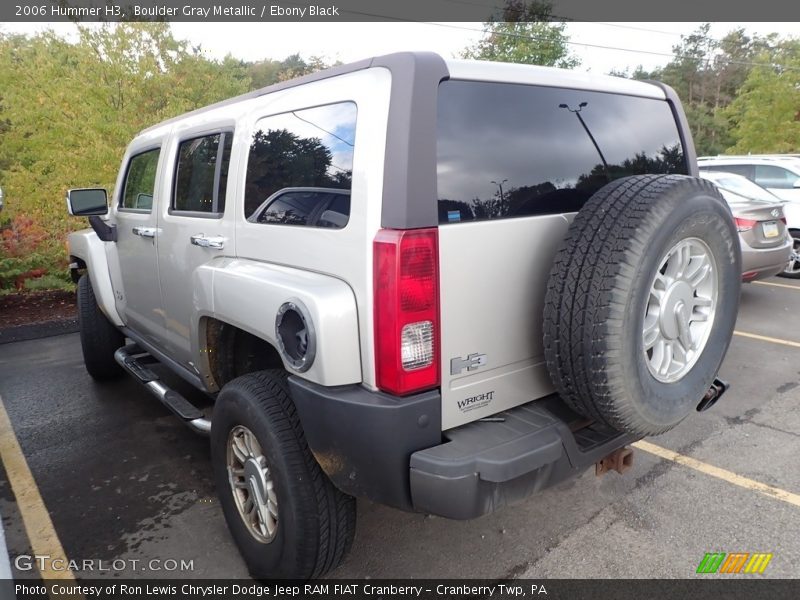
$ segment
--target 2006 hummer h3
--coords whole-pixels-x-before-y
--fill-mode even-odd
[[[70,190],[68,197],[71,214],[89,216],[92,229],[71,234],[68,244],[78,288],[82,346],[88,373],[99,380],[129,372],[195,430],[210,433],[212,465],[226,521],[252,574],[258,577],[316,577],[338,565],[355,535],[355,497],[458,519],[477,517],[577,474],[638,438],[668,430],[719,393],[715,378],[732,335],[740,286],[738,237],[729,210],[713,185],[698,178],[694,149],[681,104],[666,85],[529,66],[445,60],[431,53],[400,53],[343,66],[247,94],[154,126],[137,135],[127,150],[109,208],[103,189]],[[156,360],[214,398],[211,418],[172,389],[147,365]]]

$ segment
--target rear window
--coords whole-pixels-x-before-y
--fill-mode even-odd
[[[592,194],[609,181],[625,176],[648,173],[688,173],[678,130],[670,107],[666,101],[589,91],[513,84],[459,81],[449,80],[440,85],[438,102],[437,155],[439,223],[445,223],[573,212],[579,210]]]

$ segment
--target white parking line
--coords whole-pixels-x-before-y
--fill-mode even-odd
[[[670,461],[683,465],[702,473],[722,480],[745,489],[758,492],[775,499],[800,508],[800,495],[741,476],[731,471],[717,467],[643,440],[632,444],[636,448]]]
[[[777,283],[760,281],[752,282],[753,285],[759,285],[776,287],[792,289],[800,291],[800,286],[795,286],[787,284],[781,284]]]
[[[0,459],[4,465],[7,477],[16,499],[17,508],[20,514],[34,555],[51,557],[46,564],[52,566],[53,560],[62,559],[66,565],[66,556],[51,519],[15,434],[1,397],[0,398]],[[74,582],[75,578],[70,568],[55,570],[50,566],[39,570],[43,580],[66,580]]]
[[[734,335],[747,338],[793,347],[800,348],[800,343],[788,340],[766,336],[735,330]]]

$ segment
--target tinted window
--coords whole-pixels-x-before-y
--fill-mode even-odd
[[[252,139],[247,170],[245,194],[245,216],[251,220],[256,211],[265,209],[265,202],[278,192],[286,188],[322,188],[349,192],[351,188],[357,110],[354,103],[346,102],[268,117],[259,121]],[[312,193],[307,191],[276,200],[275,209],[255,220],[262,222],[307,225],[321,225],[316,217],[310,221],[311,213],[323,205],[319,204],[332,199],[323,191],[317,190]],[[347,195],[347,215],[349,215],[349,195]],[[344,199],[338,199],[338,206],[343,206]]]
[[[172,209],[178,211],[202,212],[220,214],[224,212],[228,170],[232,140],[232,133],[222,133],[183,141],[179,147]]]
[[[154,149],[132,157],[129,162],[124,185],[121,208],[151,210],[152,206],[156,174],[160,149]]]
[[[577,211],[593,193],[609,181],[623,176],[646,173],[687,173],[680,137],[669,105],[665,101],[577,90],[496,83],[447,81],[440,84],[438,115],[438,190],[440,223],[546,214]]]
[[[791,189],[800,177],[783,168],[769,165],[755,165],[755,182],[763,187],[770,188]]]
[[[323,188],[318,189],[300,188],[284,188],[262,204],[249,220],[260,223],[273,223],[289,225],[314,226],[337,228],[345,227],[349,218],[350,202],[349,191],[334,191]]]

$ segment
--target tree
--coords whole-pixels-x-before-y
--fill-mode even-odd
[[[522,0],[509,0],[504,8],[502,21],[490,21],[485,23],[484,37],[474,45],[465,49],[461,54],[462,58],[573,68],[580,64],[580,60],[569,51],[565,22],[552,22],[552,5],[548,2],[526,2]]]
[[[78,41],[71,44],[50,31],[31,37],[17,35],[0,37],[0,88],[4,95],[0,116],[2,141],[0,148],[0,175],[8,200],[6,218],[11,218],[10,230],[23,215],[50,234],[35,247],[38,267],[65,274],[64,235],[71,229],[86,226],[84,221],[67,218],[63,199],[66,188],[96,185],[112,189],[125,147],[138,131],[172,116],[247,91],[250,81],[242,65],[229,57],[220,62],[207,60],[197,50],[174,38],[167,23],[122,23],[90,29],[78,26]],[[9,255],[0,244],[0,260]]]
[[[795,153],[800,151],[800,40],[788,40],[778,44],[774,52],[763,52],[756,59],[759,66],[751,69],[736,98],[725,111],[731,125],[733,142],[730,151],[745,153]]]
[[[762,53],[771,55],[778,39],[774,34],[766,36],[749,36],[740,28],[729,31],[724,37],[718,40],[710,36],[710,24],[705,23],[688,35],[681,36],[681,41],[672,48],[675,56],[666,66],[647,72],[638,67],[630,76],[635,79],[653,79],[662,81],[674,88],[681,99],[692,131],[695,145],[699,154],[716,154],[724,152],[735,143],[731,131],[727,107],[736,97],[743,84],[750,74],[755,57]],[[614,75],[628,76],[627,72],[618,72]]]
[[[281,61],[269,59],[252,63],[244,64],[252,83],[252,89],[259,89],[266,86],[318,71],[334,65],[328,65],[322,57],[312,56],[307,62],[298,54],[293,54]]]

